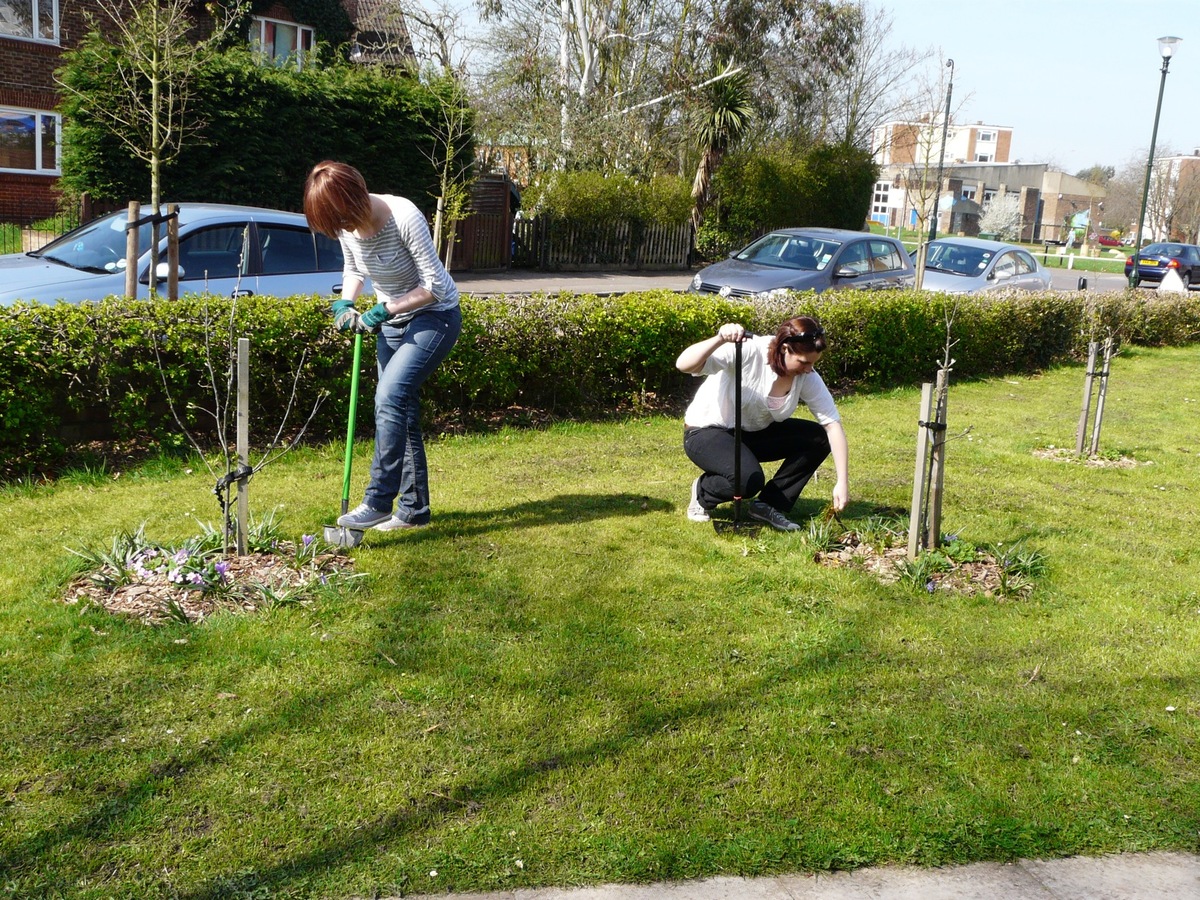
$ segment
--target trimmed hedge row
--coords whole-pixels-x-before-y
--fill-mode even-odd
[[[480,422],[515,406],[549,411],[560,416],[585,416],[638,405],[652,396],[663,404],[689,397],[695,383],[673,367],[678,351],[729,321],[739,321],[756,333],[768,333],[787,316],[810,313],[824,322],[831,346],[819,369],[835,391],[883,388],[932,380],[943,353],[949,321],[957,379],[1036,371],[1078,355],[1090,337],[1113,333],[1122,341],[1143,345],[1179,345],[1200,337],[1200,298],[1139,292],[1097,294],[1057,292],[955,298],[911,292],[831,292],[820,296],[782,294],[748,303],[655,290],[609,298],[569,294],[500,298],[463,297],[464,332],[455,350],[425,387],[425,414],[440,421]],[[16,307],[0,310],[0,440],[5,476],[55,467],[86,438],[107,437],[175,447],[184,442],[167,398],[193,434],[212,435],[215,397],[226,397],[229,357],[239,335],[252,339],[251,440],[263,444],[279,429],[285,408],[292,408],[287,429],[294,434],[318,405],[307,434],[320,439],[343,431],[351,341],[331,330],[327,301],[318,297],[217,299],[189,297],[176,303],[111,300],[98,304]],[[367,397],[374,384],[372,353],[365,352],[363,372]],[[369,433],[372,403],[360,402],[362,434]]]

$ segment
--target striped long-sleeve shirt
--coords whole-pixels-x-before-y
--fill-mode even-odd
[[[343,278],[356,277],[364,281],[369,278],[380,302],[394,299],[420,285],[434,295],[434,302],[421,310],[445,310],[459,305],[459,293],[456,285],[437,255],[426,220],[417,207],[405,198],[389,195],[377,195],[392,210],[392,217],[378,233],[368,238],[360,238],[344,230],[339,236],[345,260]],[[398,325],[410,319],[417,311],[397,314],[389,320],[389,324]]]

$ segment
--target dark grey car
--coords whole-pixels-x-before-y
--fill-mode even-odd
[[[915,273],[910,259],[902,244],[893,238],[856,231],[822,228],[793,228],[770,232],[724,260],[702,269],[691,282],[691,291],[743,298],[780,289],[821,292],[835,287],[872,290],[911,287],[915,281]]]

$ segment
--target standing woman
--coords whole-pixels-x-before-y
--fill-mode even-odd
[[[736,497],[755,498],[748,508],[748,516],[785,532],[801,528],[787,517],[805,485],[831,452],[837,476],[832,493],[832,507],[840,512],[849,500],[847,439],[831,394],[814,367],[827,347],[823,329],[812,317],[800,316],[781,323],[774,336],[749,336],[739,323],[723,324],[715,336],[687,347],[676,361],[679,371],[706,377],[685,414],[684,452],[703,472],[693,483],[687,514],[690,520],[707,522],[713,508]],[[734,482],[735,424],[735,346],[742,343],[742,436],[740,492]],[[783,460],[770,482],[765,479],[762,462]],[[817,421],[791,418],[800,403],[804,403]]]
[[[304,210],[310,226],[317,232],[340,240],[345,260],[341,298],[332,302],[335,324],[340,331],[377,332],[378,383],[375,399],[375,450],[363,503],[337,520],[338,526],[389,531],[427,526],[431,518],[426,455],[421,431],[419,392],[423,383],[451,350],[462,331],[458,289],[438,257],[425,218],[413,203],[399,196],[370,194],[361,173],[349,165],[325,160],[312,169],[305,185]],[[361,315],[354,306],[367,278],[371,278],[378,303]]]

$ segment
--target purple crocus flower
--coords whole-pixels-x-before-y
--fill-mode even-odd
[[[310,534],[303,534],[302,537],[302,543],[304,548],[306,549],[310,547],[314,539],[314,536]]]

